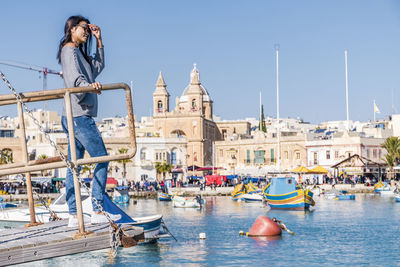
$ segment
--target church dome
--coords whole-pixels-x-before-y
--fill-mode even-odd
[[[194,63],[194,67],[190,75],[190,83],[185,89],[181,97],[180,98],[180,102],[187,102],[188,100],[188,95],[193,94],[199,94],[203,95],[203,102],[208,102],[212,101],[207,91],[204,86],[201,85],[200,81],[199,72],[195,64]]]

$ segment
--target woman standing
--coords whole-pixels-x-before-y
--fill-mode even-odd
[[[61,39],[57,56],[58,60],[62,65],[64,84],[66,88],[91,86],[96,90],[100,90],[95,93],[79,93],[71,95],[72,114],[75,132],[75,136],[77,159],[83,158],[85,150],[89,153],[91,157],[106,156],[107,152],[103,141],[93,118],[97,116],[98,103],[97,97],[101,92],[101,83],[94,81],[104,67],[104,54],[100,28],[94,24],[90,24],[89,20],[81,16],[71,16],[66,22],[64,30],[65,36]],[[92,195],[100,205],[103,205],[107,176],[108,162],[96,164],[93,176],[92,189]],[[66,180],[66,199],[68,204],[70,217],[68,227],[75,227],[78,225],[75,195],[73,179],[73,174],[68,168]],[[106,216],[101,213],[99,208],[92,199],[93,212],[91,219],[91,223],[102,223],[107,222]],[[97,45],[96,54],[93,58],[89,56],[92,33],[96,39]],[[64,105],[62,120],[62,126],[64,131],[68,136],[68,127]],[[109,215],[115,221],[120,219],[121,215]],[[68,145],[68,157],[70,158],[70,145]]]

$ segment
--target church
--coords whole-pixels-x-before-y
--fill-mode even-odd
[[[187,141],[187,166],[196,166],[201,167],[213,165],[213,142],[221,139],[221,135],[217,125],[213,119],[213,102],[205,87],[201,84],[199,72],[195,63],[194,67],[190,74],[190,83],[184,90],[181,96],[176,98],[176,105],[174,109],[170,109],[170,95],[167,90],[167,86],[161,73],[159,75],[153,97],[153,117],[154,129],[160,136],[165,138],[172,137],[185,138]]]

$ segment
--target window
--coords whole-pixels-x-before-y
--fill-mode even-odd
[[[379,159],[382,159],[382,152],[380,148],[378,151],[379,155]]]
[[[335,159],[339,158],[339,151],[335,151]]]
[[[157,153],[155,153],[156,159],[156,161],[159,161],[159,154]]]
[[[314,160],[314,165],[317,165],[318,163],[318,156],[317,152],[314,152],[313,156]]]
[[[330,158],[330,152],[328,149],[326,152],[326,159],[329,160]]]
[[[140,155],[140,160],[145,160],[146,158],[146,150],[144,149],[142,149]]]
[[[227,135],[227,130],[225,129],[222,130],[222,135],[223,139],[225,139]]]
[[[163,112],[163,104],[161,100],[160,99],[157,103],[157,111],[159,112]]]
[[[254,151],[255,156],[254,163],[257,164],[263,164],[265,163],[265,159],[264,154],[265,156],[265,151],[263,150],[258,150]]]
[[[377,150],[375,149],[373,149],[373,158],[376,158],[377,156]]]
[[[284,158],[287,159],[288,159],[288,151],[284,151]]]
[[[301,159],[301,155],[300,152],[296,152],[296,159]]]
[[[287,184],[290,184],[288,185],[293,184],[293,179],[287,179]]]
[[[224,155],[223,150],[222,149],[218,150],[220,151],[220,157],[223,157]]]
[[[270,156],[272,164],[274,162],[275,162],[274,154],[274,150],[272,147],[270,150]]]
[[[197,106],[196,101],[196,99],[192,99],[192,110],[196,110]]]
[[[367,158],[370,158],[370,151],[371,150],[367,149]]]
[[[248,165],[250,162],[250,150],[245,151],[247,152],[246,155],[247,153],[246,162]]]
[[[176,151],[172,151],[171,154],[171,164],[176,165],[177,163],[177,157],[176,153],[177,155]]]

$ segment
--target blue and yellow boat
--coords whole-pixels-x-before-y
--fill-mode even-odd
[[[158,192],[158,197],[159,201],[172,201],[173,194],[169,194],[162,192]]]
[[[277,178],[272,178],[270,183],[264,188],[263,192],[266,199],[271,209],[298,210],[307,210],[315,204],[312,191],[298,187],[296,184],[295,178],[291,177],[279,177]]]

